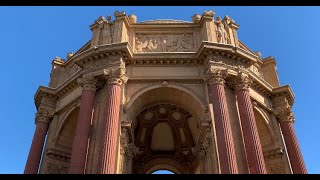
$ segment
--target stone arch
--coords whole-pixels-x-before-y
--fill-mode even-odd
[[[59,125],[55,135],[55,145],[64,148],[72,150],[71,149],[75,131],[79,112],[79,104],[72,106],[72,108],[66,112],[66,113],[62,118],[61,122]]]
[[[150,174],[158,170],[167,170],[172,172],[176,174],[188,173],[186,171],[185,173],[181,165],[181,164],[173,159],[165,158],[156,158],[148,162],[145,166],[146,167],[143,173],[142,171],[141,173],[146,174]]]
[[[178,83],[171,82],[169,83],[165,81],[161,83],[160,82],[156,83],[149,84],[137,90],[131,97],[124,106],[124,111],[126,115],[127,120],[131,121],[134,120],[139,113],[148,106],[152,105],[152,103],[145,102],[141,103],[144,104],[140,106],[136,104],[142,104],[140,103],[138,102],[145,94],[162,89],[170,89],[170,91],[174,93],[176,92],[186,95],[183,97],[186,97],[192,102],[189,104],[181,102],[173,101],[171,100],[175,98],[167,98],[165,103],[177,104],[178,105],[188,110],[196,117],[197,123],[198,125],[200,120],[202,116],[207,110],[206,102],[199,95],[189,88],[185,86]],[[133,122],[133,129],[135,126],[135,122]],[[147,98],[151,101],[152,101],[152,98]],[[136,110],[137,109],[141,110],[140,111],[140,112]],[[154,99],[154,101],[153,102],[158,101]]]
[[[273,146],[275,146],[275,141],[274,134],[268,120],[269,119],[265,113],[258,107],[254,106],[253,111],[254,109],[254,115],[256,120],[259,136],[263,149],[269,148]]]
[[[204,104],[207,104],[204,99],[203,99],[195,92],[189,88],[183,85],[178,83],[172,82],[163,81],[162,83],[158,82],[159,83],[152,83],[145,86],[139,89],[134,93],[126,104],[124,108],[126,110],[130,108],[135,101],[137,99],[143,94],[148,91],[158,88],[165,87],[171,88],[178,89],[188,94],[196,100],[200,105],[204,112],[205,111],[207,110],[207,106]]]
[[[142,154],[137,155],[133,160],[133,171],[136,173],[150,173],[156,170],[162,169],[166,169],[176,173],[188,173],[194,167],[190,165],[198,161],[193,153],[192,149],[196,143],[195,141],[198,136],[199,131],[200,121],[205,112],[203,104],[200,98],[198,97],[187,88],[181,88],[181,86],[156,84],[152,86],[148,86],[140,89],[126,105],[125,116],[128,120],[132,122],[132,132],[135,146],[137,146]],[[172,134],[173,139],[168,137],[164,139],[158,137],[162,137],[159,129],[167,134],[173,133]],[[193,123],[188,122],[193,120]]]

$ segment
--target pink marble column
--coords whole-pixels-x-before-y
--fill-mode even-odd
[[[121,95],[121,87],[124,82],[126,82],[126,78],[123,73],[122,68],[115,70],[105,70],[105,74],[107,79],[107,94],[104,118],[104,131],[102,141],[102,145],[100,153],[100,158],[98,166],[99,170],[99,173],[104,174],[115,174],[118,141],[120,122],[119,115],[120,111]]]
[[[238,103],[238,107],[240,115],[240,120],[242,128],[246,154],[249,171],[250,174],[267,174],[261,143],[259,137],[258,131],[254,115],[252,104],[249,93],[249,88],[251,81],[248,76],[243,73],[239,73],[237,81],[236,90],[236,94]]]
[[[225,81],[224,80],[226,76],[226,71],[215,69],[217,70],[212,70],[210,74],[211,78],[209,82],[210,86],[210,99],[212,103],[214,113],[215,129],[217,137],[217,142],[219,155],[220,167],[222,174],[237,174],[238,172],[237,164],[232,133],[229,115],[226,98],[225,94],[224,85]]]
[[[74,140],[73,141],[69,170],[68,173],[71,174],[84,174],[85,172],[86,156],[87,154],[88,142],[90,131],[91,124],[92,112],[94,105],[96,86],[97,80],[93,76],[89,75],[79,79],[79,80],[82,85],[83,89],[81,100],[80,108],[78,117]]]
[[[34,135],[29,153],[27,161],[24,172],[24,174],[37,174],[39,166],[43,148],[45,139],[49,124],[51,118],[53,114],[53,112],[54,111],[43,108],[40,107],[37,113],[36,120],[36,127]]]
[[[286,145],[286,146],[290,161],[292,170],[294,174],[307,174],[307,171],[303,158],[298,142],[293,125],[294,119],[293,113],[292,113],[290,108],[284,108],[282,112],[278,117],[280,122],[280,125]]]

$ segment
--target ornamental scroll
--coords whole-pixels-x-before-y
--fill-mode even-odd
[[[143,34],[136,34],[135,43],[135,50],[138,52],[184,52],[193,51],[194,47],[194,43],[193,36],[190,32],[190,34],[161,34],[157,35]]]

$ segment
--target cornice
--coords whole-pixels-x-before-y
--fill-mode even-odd
[[[34,98],[34,99],[36,106],[37,110],[40,105],[41,101],[42,98],[47,96],[52,97],[56,97],[55,94],[55,89],[48,87],[43,86],[39,86],[39,87],[36,92]]]
[[[219,54],[224,56],[229,57],[236,60],[244,62],[245,64],[252,65],[257,62],[258,58],[256,55],[239,47],[234,46],[230,44],[225,44],[203,41],[196,52],[198,58],[204,58],[209,54]]]
[[[285,85],[283,86],[277,87],[273,89],[273,93],[272,97],[278,96],[282,96],[282,95],[286,96],[286,98],[290,106],[292,107],[294,102],[294,94],[290,86],[289,85]]]
[[[128,42],[122,42],[124,43],[119,43],[107,44],[95,46],[87,50],[75,55],[68,60],[68,62],[73,62],[82,68],[85,63],[92,60],[95,60],[114,55],[118,55],[120,54],[131,58],[133,54],[132,48]]]

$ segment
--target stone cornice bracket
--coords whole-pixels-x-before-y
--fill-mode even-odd
[[[274,96],[272,99],[272,103],[274,110],[274,112],[277,118],[280,123],[283,122],[293,122],[294,124],[294,115],[287,99],[285,95],[281,95],[277,96]]]
[[[98,80],[91,74],[86,74],[81,78],[80,78],[77,80],[80,85],[82,86],[84,91],[91,91],[95,92],[96,91],[96,87]]]
[[[126,71],[124,62],[122,61],[121,60],[120,66],[114,69],[110,68],[109,69],[105,69],[103,70],[104,74],[104,76],[107,80],[108,85],[109,84],[113,84],[121,86],[127,82],[128,78],[126,75]]]
[[[225,84],[225,80],[228,74],[228,70],[226,69],[222,69],[211,67],[210,67],[206,70],[205,75],[205,79],[208,83],[209,84],[219,84],[223,85]]]
[[[40,123],[40,122],[49,124],[54,115],[55,111],[53,108],[46,107],[44,106],[40,106],[38,109],[37,114],[36,112],[35,124]]]

